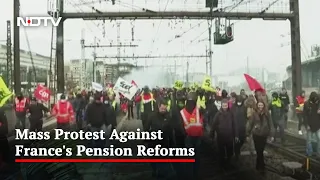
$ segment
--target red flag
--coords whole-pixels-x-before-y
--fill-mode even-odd
[[[260,91],[265,92],[265,90],[258,81],[254,78],[247,74],[244,74],[244,76],[246,80],[251,91]]]
[[[136,81],[132,80],[131,83],[133,85],[137,87],[139,86],[134,82]]]
[[[39,84],[38,83],[37,87],[34,92],[34,95],[36,99],[46,102],[48,102],[50,98],[50,90],[46,87],[43,86]]]

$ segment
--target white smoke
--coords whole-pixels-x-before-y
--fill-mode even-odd
[[[131,73],[123,77],[125,79],[130,82],[133,80],[136,82],[139,87],[140,88],[141,88],[147,85],[149,88],[153,88],[157,86],[162,87],[171,87],[173,84],[173,77],[167,70],[160,67],[147,67],[149,68],[140,69],[136,69],[131,71]]]

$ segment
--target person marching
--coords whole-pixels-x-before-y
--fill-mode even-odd
[[[57,118],[57,127],[58,129],[62,129],[65,131],[69,131],[70,129],[70,123],[74,121],[74,111],[72,105],[69,101],[67,101],[65,96],[63,93],[60,97],[60,99],[54,106],[51,114]]]
[[[145,86],[143,91],[144,91],[141,96],[141,103],[140,107],[141,113],[141,118],[144,129],[147,127],[145,127],[149,114],[155,110],[155,100],[152,93],[151,94],[150,90],[148,86]]]
[[[26,127],[26,108],[28,105],[28,103],[27,98],[24,97],[22,93],[19,93],[17,97],[15,99],[14,108],[17,120],[16,119],[16,123],[15,128],[18,129],[25,129]]]
[[[30,104],[27,108],[28,115],[30,124],[30,131],[42,131],[43,123],[44,112],[48,114],[49,113],[49,109],[42,104],[43,103],[38,103],[35,97],[32,97],[31,100]]]
[[[199,159],[200,151],[199,153],[201,143],[201,139],[204,133],[203,120],[203,118],[200,113],[200,109],[197,105],[197,94],[193,92],[190,92],[187,96],[186,106],[180,112],[182,119],[183,125],[185,132],[186,136],[185,141],[185,146],[188,148],[195,148],[195,158],[196,162],[194,163],[187,164],[187,170],[190,174],[190,176],[187,176],[193,179],[198,179],[199,173],[199,163],[200,157]]]

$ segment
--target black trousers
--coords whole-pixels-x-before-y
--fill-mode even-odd
[[[263,136],[261,136],[253,135],[253,140],[257,156],[256,163],[256,169],[259,170],[264,170],[265,166],[264,159],[264,152],[267,140],[267,137]]]
[[[77,129],[81,130],[82,128],[83,130],[83,110],[80,110],[76,111],[76,119]]]
[[[10,148],[9,143],[7,137],[3,136],[1,136],[0,139],[0,165],[2,161],[3,162],[8,163],[10,162]]]
[[[302,125],[303,127],[303,115],[304,114],[300,113],[295,114],[297,115],[298,121],[298,129],[300,132]]]
[[[62,129],[64,131],[70,131],[71,130],[71,126],[69,122],[67,123],[57,123],[57,129]]]
[[[133,105],[128,105],[128,119],[129,121],[131,117],[133,119],[134,118],[133,109]]]
[[[217,137],[218,152],[219,156],[219,162],[221,167],[224,168],[228,168],[229,165],[230,167],[230,161],[233,154],[233,141],[222,138]]]
[[[284,128],[287,129],[288,113],[289,112],[285,112],[284,115]]]
[[[43,120],[41,119],[29,119],[30,123],[30,129],[28,129],[32,132],[36,132],[34,131],[41,132],[42,130],[43,124]]]
[[[142,123],[144,130],[148,130],[148,127],[146,127],[148,117],[148,113],[144,112],[142,114],[141,112],[141,117]]]
[[[243,146],[245,139],[246,138],[239,138],[239,142],[236,142],[234,145],[234,150],[235,156],[237,159],[240,155],[241,151],[241,147]]]

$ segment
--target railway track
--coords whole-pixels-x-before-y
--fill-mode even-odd
[[[286,131],[285,136],[286,142],[283,144],[277,142],[269,143],[268,144],[268,145],[273,151],[282,155],[293,162],[296,162],[301,164],[301,168],[293,168],[295,169],[292,174],[291,176],[296,179],[303,180],[310,179],[311,176],[313,180],[320,176],[320,159],[315,156],[309,157],[306,156],[306,142],[305,138],[302,137]],[[307,165],[307,162],[309,162],[309,165]]]
[[[201,149],[200,168],[201,180],[238,180],[236,179],[264,180],[265,178],[264,176],[255,171],[254,166],[252,163],[252,157],[244,156],[237,162],[236,162],[232,160],[232,164],[233,168],[230,170],[226,171],[222,171],[219,166],[218,159],[218,155],[216,149],[216,147],[213,142],[205,138],[204,138]]]
[[[251,165],[247,166],[245,161],[238,163],[233,163],[234,167],[228,171],[221,171],[218,162],[218,156],[214,145],[208,138],[204,138],[201,145],[200,158],[200,173],[199,171],[200,177],[196,179],[205,180],[236,180],[240,177],[244,179],[257,180],[263,180],[264,177],[253,169]],[[114,180],[119,180],[130,179],[134,180],[137,179],[148,179],[152,180],[152,173],[151,168],[149,164],[141,163],[131,164],[133,163],[117,163],[113,168]],[[250,158],[250,156],[245,158]]]

